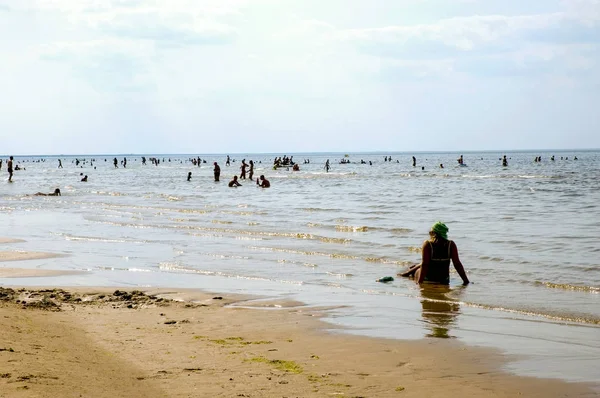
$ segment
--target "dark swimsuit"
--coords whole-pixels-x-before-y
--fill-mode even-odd
[[[435,245],[430,241],[429,242],[431,249],[431,257],[427,273],[424,280],[430,282],[434,282],[442,284],[449,284],[450,279],[449,274],[449,269],[451,258],[451,240],[446,241]]]

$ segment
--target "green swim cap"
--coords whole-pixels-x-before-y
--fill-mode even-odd
[[[431,231],[435,232],[438,236],[444,238],[444,239],[448,239],[447,234],[448,230],[449,230],[447,226],[443,223],[441,221],[437,221],[431,228]]]

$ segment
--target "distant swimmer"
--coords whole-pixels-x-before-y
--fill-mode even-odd
[[[55,192],[49,193],[38,192],[33,196],[61,196],[61,192],[59,188],[57,188],[53,191]]]
[[[7,170],[9,174],[8,182],[12,182],[13,170],[13,156],[10,156],[8,161],[7,164]]]
[[[270,182],[263,176],[265,175],[261,175],[259,179],[257,179],[257,185],[258,185],[262,188],[269,188],[270,186]]]
[[[330,163],[328,158],[325,164],[325,168],[326,172],[329,172],[330,168]]]
[[[88,181],[88,177],[86,174],[81,180],[81,182],[86,182]]]
[[[412,163],[413,167],[416,167],[416,157],[414,156],[412,156]]]
[[[413,266],[406,272],[397,275],[399,276],[408,277],[414,276],[416,282],[420,284],[427,282],[449,285],[450,280],[449,268],[451,260],[454,267],[466,286],[470,283],[459,257],[457,246],[453,241],[448,239],[447,233],[449,229],[444,223],[437,221],[431,228],[429,233],[430,238],[423,243],[422,248],[422,260],[420,264]]]
[[[61,159],[58,159],[58,168],[63,168],[62,162]]]
[[[508,165],[507,159],[505,154],[502,159],[502,165],[503,167],[507,167]]]
[[[236,174],[230,182],[229,182],[228,186],[230,187],[234,187],[243,186],[239,183],[238,178]]]
[[[221,170],[220,167],[217,162],[214,162],[214,178],[215,182],[219,182]]]
[[[192,172],[188,172],[187,179],[188,182],[191,181],[192,176]]]
[[[442,170],[444,168],[443,164],[440,164],[439,166]]]
[[[300,169],[299,165],[296,163],[295,165],[294,163],[292,170],[295,171],[299,171]]]
[[[118,168],[118,159],[115,157],[113,160],[114,167],[117,168]]]
[[[227,155],[226,164],[225,162],[226,166],[230,166],[230,157],[231,156]]]
[[[461,156],[457,159],[459,165],[463,165],[464,163],[463,155],[459,155]]]

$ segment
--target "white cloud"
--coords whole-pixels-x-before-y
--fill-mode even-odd
[[[576,7],[572,10],[544,14],[511,16],[501,15],[491,15],[448,18],[429,24],[398,26],[364,29],[354,29],[339,31],[336,36],[341,40],[354,43],[363,51],[385,57],[440,57],[489,49],[496,51],[503,51],[518,48],[522,42],[533,40],[542,40],[546,36],[554,38],[568,35],[584,23],[600,20],[598,13],[585,13],[580,8]],[[598,35],[598,32],[585,31],[577,32],[580,40],[587,35]],[[587,0],[586,4],[593,2],[600,0]],[[585,3],[581,0],[576,3]]]

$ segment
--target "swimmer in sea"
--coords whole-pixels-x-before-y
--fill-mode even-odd
[[[7,163],[7,168],[9,175],[8,181],[11,182],[12,182],[13,170],[13,156],[11,156],[10,155],[9,160]]]
[[[228,186],[230,187],[234,187],[243,186],[239,183],[238,178],[236,174],[230,182],[229,182]]]
[[[81,182],[86,182],[88,181],[88,177],[86,174],[81,180]]]
[[[245,159],[242,160],[242,164],[240,167],[241,171],[240,176],[241,179],[246,179],[246,169],[248,166],[248,165],[245,161]]]
[[[61,196],[61,193],[59,188],[57,188],[51,193],[46,193],[38,192],[33,196]]]
[[[270,182],[263,176],[265,175],[261,175],[259,179],[257,179],[257,185],[258,185],[262,188],[269,188],[270,186]]]
[[[221,170],[220,167],[217,162],[214,162],[214,178],[215,182],[219,182]]]
[[[250,160],[249,163],[249,172],[248,176],[251,181],[253,179],[254,169],[254,164],[253,160]]]
[[[406,272],[398,274],[398,276],[407,277],[414,276],[415,280],[419,285],[425,282],[430,282],[448,285],[450,280],[449,267],[451,262],[463,281],[463,286],[470,283],[463,266],[459,258],[457,246],[452,240],[449,240],[447,234],[448,228],[443,222],[436,222],[431,228],[429,233],[430,238],[423,243],[422,248],[422,259],[421,263],[412,267]]]
[[[191,181],[192,176],[192,172],[188,172],[187,179],[188,182]]]

